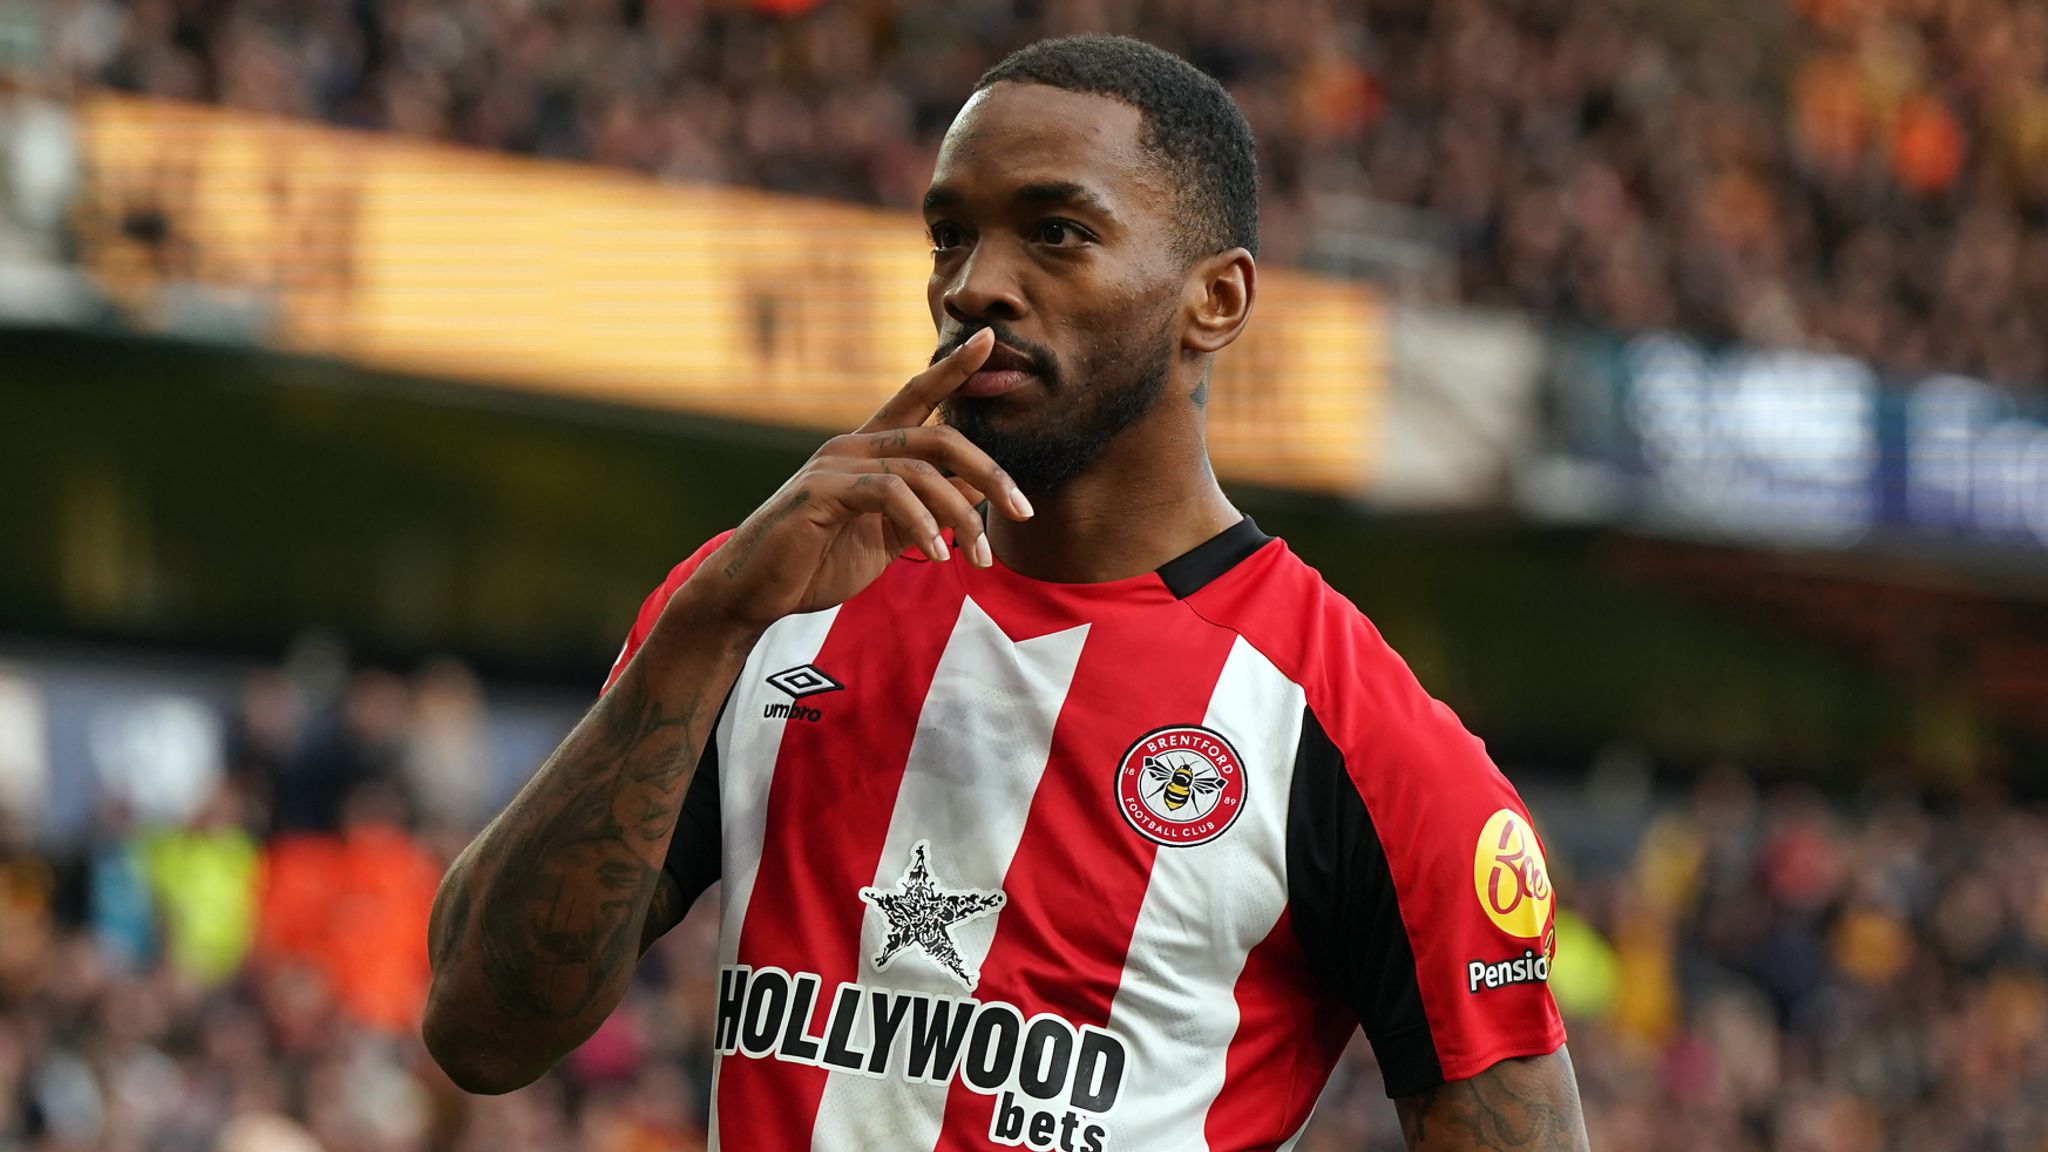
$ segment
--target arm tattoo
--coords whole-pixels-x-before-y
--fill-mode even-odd
[[[488,831],[490,867],[479,867],[473,854],[469,874],[448,894],[429,934],[438,965],[461,949],[470,948],[483,982],[503,1010],[518,1016],[561,1019],[578,1017],[627,978],[638,955],[651,905],[663,896],[661,860],[698,755],[698,699],[677,704],[653,698],[636,666],[630,668]]]
[[[660,872],[655,891],[644,918],[639,948],[643,956],[657,939],[682,921],[689,908],[676,881],[665,869]]]
[[[1505,1060],[1468,1079],[1449,1082],[1395,1102],[1407,1147],[1412,1152],[1586,1152],[1588,1146],[1577,1087],[1567,1052],[1562,1048],[1548,1056]]]
[[[730,543],[736,545],[733,557],[722,569],[723,575],[729,579],[736,577],[745,566],[762,539],[772,528],[795,513],[811,500],[812,492],[807,488],[798,491],[756,525],[742,529],[742,535],[736,535]]]

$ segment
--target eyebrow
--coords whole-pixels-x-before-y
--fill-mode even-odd
[[[1067,205],[1088,210],[1113,222],[1119,219],[1103,198],[1079,183],[1063,181],[1028,183],[1012,192],[1011,200],[1019,204],[1037,206]],[[924,194],[923,207],[925,212],[955,207],[964,202],[965,197],[959,190],[947,185],[934,185]]]

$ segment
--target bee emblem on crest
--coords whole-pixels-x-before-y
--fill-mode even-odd
[[[1178,812],[1192,800],[1221,790],[1225,785],[1223,780],[1211,771],[1206,763],[1188,755],[1177,758],[1161,757],[1146,757],[1143,762],[1145,778],[1160,785],[1160,793],[1169,812]],[[1207,774],[1195,775],[1205,770]]]

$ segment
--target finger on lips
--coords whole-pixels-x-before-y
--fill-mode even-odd
[[[996,344],[992,329],[977,330],[950,353],[912,378],[853,434],[832,439],[814,459],[814,466],[856,475],[847,490],[846,508],[887,516],[906,539],[921,540],[920,549],[934,561],[949,560],[951,551],[939,530],[941,524],[953,527],[956,543],[977,567],[992,567],[992,552],[978,508],[986,493],[1000,498],[989,501],[1015,520],[1025,520],[1034,514],[1031,504],[1011,478],[988,455],[951,426],[925,424],[933,412],[987,360]]]
[[[919,427],[947,396],[959,388],[988,357],[995,344],[993,330],[984,328],[976,332],[952,352],[924,371],[913,377],[862,426],[862,432]]]

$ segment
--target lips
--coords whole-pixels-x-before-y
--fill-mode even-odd
[[[1038,379],[1035,362],[1030,357],[998,343],[980,368],[970,375],[958,390],[959,395],[977,398],[993,397],[1017,390]]]
[[[977,371],[1014,371],[1035,373],[1037,366],[1032,358],[1005,345],[998,343]]]
[[[1020,389],[1038,378],[1033,373],[1010,370],[992,371],[982,370],[974,373],[957,389],[956,395],[974,398],[986,398],[998,396]]]

